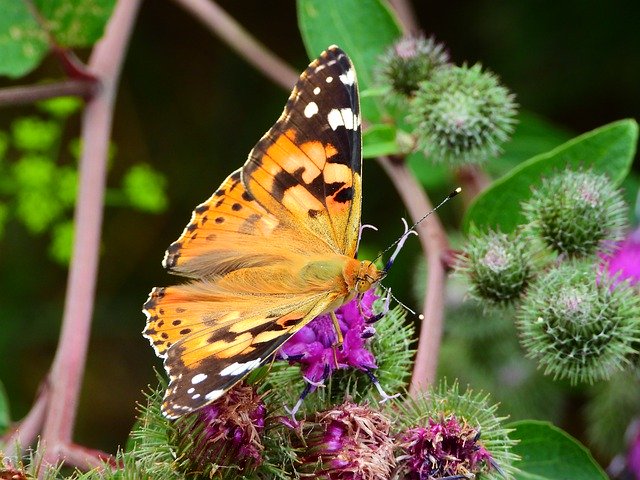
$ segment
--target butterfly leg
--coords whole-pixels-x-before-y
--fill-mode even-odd
[[[372,382],[382,397],[382,400],[378,403],[383,403],[391,399],[399,397],[400,393],[392,395],[388,395],[382,388],[376,376],[372,372],[369,368],[366,372]]]
[[[299,410],[307,396],[316,389],[324,386],[324,380],[329,374],[329,370],[327,365],[324,372],[323,377],[320,381],[314,381],[304,376],[303,377],[306,383],[305,387],[301,393],[296,403],[292,409],[285,406],[285,410],[290,414],[294,422],[297,422],[295,416]]]

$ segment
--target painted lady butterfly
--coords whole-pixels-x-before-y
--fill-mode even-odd
[[[277,349],[298,330],[318,315],[332,311],[367,290],[384,275],[372,262],[356,260],[361,216],[361,123],[355,70],[347,55],[337,47],[331,46],[301,74],[280,118],[252,150],[245,165],[230,175],[210,198],[195,209],[190,222],[178,240],[168,248],[162,265],[171,272],[190,278],[190,282],[183,285],[153,289],[143,309],[148,321],[144,332],[158,356],[162,358],[170,380],[162,408],[167,417],[176,418],[216,400],[250,371],[272,358]]]

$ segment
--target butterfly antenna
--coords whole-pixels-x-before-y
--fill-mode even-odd
[[[388,296],[392,299],[398,304],[413,315],[416,315],[416,312],[409,307],[398,299],[397,297],[392,294],[391,289],[384,286],[385,285],[380,285],[382,289],[386,292]]]
[[[458,187],[448,195],[434,208],[428,212],[410,227],[408,227],[407,223],[403,218],[402,220],[405,226],[405,231],[401,237],[393,243],[377,256],[374,262],[381,258],[384,254],[393,248],[396,247],[394,252],[384,267],[384,273],[386,274],[394,263],[395,259],[402,248],[409,235],[413,234],[417,235],[415,228],[423,221],[443,205],[462,191],[461,187]]]

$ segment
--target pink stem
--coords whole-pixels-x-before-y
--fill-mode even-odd
[[[202,23],[215,33],[233,49],[255,67],[278,85],[283,87],[287,91],[291,89],[298,79],[298,73],[254,38],[237,22],[226,12],[212,0],[173,0],[196,17]]]
[[[408,0],[388,0],[395,13],[404,31],[404,35],[417,35],[420,31],[420,27],[417,22],[413,7]]]
[[[99,86],[98,82],[89,80],[77,80],[65,80],[60,82],[45,84],[10,87],[0,89],[0,106],[19,105],[28,104],[47,99],[63,96],[78,96],[88,99],[94,94]]]
[[[139,0],[118,1],[103,38],[95,47],[88,66],[90,71],[101,81],[101,88],[87,105],[83,113],[82,126],[82,138],[83,146],[79,169],[80,184],[74,220],[75,224],[74,244],[67,286],[64,312],[60,339],[49,377],[49,396],[42,438],[45,463],[54,463],[59,460],[71,442],[86,357],[96,286],[108,149],[117,84],[126,49],[140,2]]]
[[[44,382],[28,414],[8,432],[2,437],[3,449],[3,454],[9,458],[13,457],[19,453],[18,450],[21,446],[34,444],[33,443],[41,429],[44,422],[46,408],[49,397],[48,384]]]
[[[418,347],[409,392],[414,396],[421,391],[425,390],[435,379],[441,338],[444,313],[444,301],[446,272],[442,257],[448,249],[448,242],[445,232],[437,215],[433,214],[426,221],[419,224],[416,228],[419,234],[420,241],[428,263],[428,273],[423,310],[424,317],[420,330]],[[407,168],[403,160],[381,156],[378,160],[394,185],[414,222],[420,219],[425,213],[432,209],[432,205],[424,191]]]

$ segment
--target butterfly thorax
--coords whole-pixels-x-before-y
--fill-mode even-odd
[[[353,296],[356,294],[363,293],[370,289],[374,283],[380,280],[384,275],[382,271],[378,270],[376,266],[370,261],[359,261],[355,259],[348,259],[344,266],[343,275],[346,281],[349,291]]]

